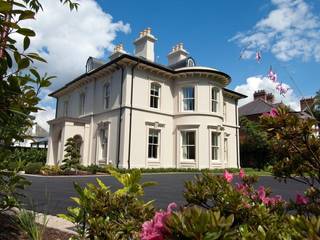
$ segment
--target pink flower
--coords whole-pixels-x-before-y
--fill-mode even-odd
[[[306,197],[299,194],[297,194],[296,197],[296,204],[301,205],[306,205],[309,201],[310,200]]]
[[[256,61],[259,62],[260,62],[261,58],[262,58],[261,53],[262,52],[258,51],[256,53]]]
[[[241,168],[239,172],[239,176],[241,179],[245,177],[245,173],[243,169]]]
[[[264,186],[260,186],[258,189],[258,196],[261,201],[264,202],[266,197],[265,187]]]
[[[166,232],[167,231],[165,227],[165,222],[168,216],[172,213],[173,209],[177,207],[178,206],[174,203],[170,203],[167,208],[167,211],[160,211],[155,213],[155,215],[152,220],[143,223],[142,228],[140,235],[141,240],[163,240]]]
[[[276,82],[277,82],[277,74],[274,72],[273,71],[271,67],[270,66],[269,74],[268,72],[268,77],[271,81]]]
[[[278,112],[276,108],[272,108],[269,114],[269,116],[274,117],[278,116]]]
[[[245,195],[248,195],[248,191],[247,186],[246,184],[242,184],[236,183],[236,190],[240,192]]]
[[[231,181],[232,183],[233,178],[233,174],[228,172],[229,171],[225,170],[224,175],[223,175],[226,181],[230,183]]]
[[[278,90],[280,94],[280,95],[285,96],[285,95],[289,89],[289,88],[284,87],[281,82],[280,85],[279,83],[276,87],[276,90]]]
[[[167,208],[167,212],[171,212],[170,213],[175,209],[177,208],[177,204],[173,202],[169,204]]]

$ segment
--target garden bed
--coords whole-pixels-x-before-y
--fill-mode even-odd
[[[74,176],[97,175],[109,175],[107,167],[103,167],[92,165],[87,167],[85,166],[80,166],[78,170],[63,170],[56,166],[47,166],[43,167],[39,173],[32,173],[34,174],[46,176],[71,176],[76,175]],[[219,169],[200,169],[202,170],[191,168],[180,168],[182,169],[176,168],[140,168],[141,173],[160,173],[194,173],[209,172],[218,174],[222,174],[226,170],[232,173],[238,173],[240,169],[235,168]],[[269,176],[272,174],[268,171],[250,168],[244,168],[248,175]],[[130,172],[135,169],[117,169],[118,172],[122,173],[126,173]]]
[[[15,216],[6,214],[0,214],[0,227],[1,225],[0,238],[2,240],[13,240],[11,239],[20,240],[27,240],[29,239],[25,233],[21,230],[16,222]],[[46,228],[43,239],[50,240],[66,240],[73,236],[72,234],[61,231],[56,229],[50,228]]]

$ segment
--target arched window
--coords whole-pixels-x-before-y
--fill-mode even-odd
[[[110,107],[110,84],[109,82],[105,84],[104,87],[104,108],[107,109]]]
[[[187,60],[187,67],[194,67],[195,65],[194,60],[193,62],[193,58],[192,60],[191,58]]]
[[[157,110],[160,106],[160,90],[161,86],[157,83],[153,83],[155,82],[151,83],[150,92],[150,107],[153,108],[157,108]]]
[[[211,111],[214,112],[218,112],[219,100],[219,89],[215,87],[212,87],[211,94],[211,109],[212,107]]]

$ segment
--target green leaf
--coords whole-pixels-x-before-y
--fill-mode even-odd
[[[0,4],[0,12],[2,13],[6,13],[11,11],[12,7],[12,5],[8,2],[1,1]]]
[[[34,31],[30,29],[26,28],[21,28],[17,30],[17,34],[18,33],[25,36],[34,37],[36,35]]]
[[[12,68],[13,64],[11,56],[6,52],[8,51],[5,51],[6,58],[7,60],[7,64],[9,68]]]
[[[47,62],[44,58],[40,57],[37,53],[31,53],[27,54],[27,56],[33,59],[43,62],[47,63]]]
[[[28,49],[30,45],[30,38],[27,36],[25,36],[23,43],[24,50]]]
[[[22,12],[22,13],[19,17],[19,22],[20,20],[33,19],[35,14],[34,12],[29,10],[26,10]]]
[[[22,59],[18,62],[18,66],[19,70],[21,70],[27,68],[30,64],[30,60],[28,58],[24,58]]]

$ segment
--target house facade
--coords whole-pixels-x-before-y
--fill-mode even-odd
[[[82,165],[88,165],[95,164],[99,165],[110,164],[120,168],[214,168],[239,167],[239,139],[238,100],[246,96],[225,88],[231,81],[230,75],[212,68],[197,66],[181,43],[174,47],[168,56],[168,65],[162,65],[155,62],[154,46],[156,39],[149,28],[140,33],[134,43],[135,47],[135,55],[130,55],[125,52],[122,45],[117,45],[108,62],[104,63],[93,58],[88,59],[85,73],[51,94],[57,101],[56,118],[48,122],[50,126],[47,165],[61,164],[64,154],[64,144],[69,137],[76,137],[79,142]]]

